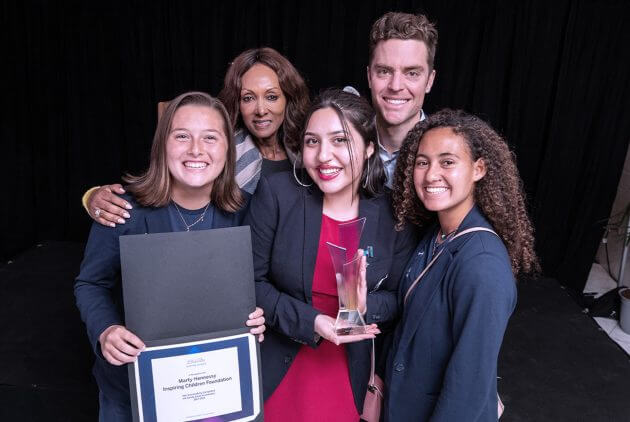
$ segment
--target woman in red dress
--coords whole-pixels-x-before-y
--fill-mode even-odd
[[[376,152],[377,145],[373,111],[364,98],[338,90],[327,90],[315,101],[307,117],[299,161],[305,171],[275,174],[260,181],[244,224],[251,225],[256,284],[257,304],[264,309],[269,329],[262,350],[263,389],[265,398],[265,420],[270,421],[359,421],[370,373],[371,341],[383,326],[392,321],[397,315],[396,291],[401,274],[415,241],[415,233],[407,230],[396,233],[388,194],[381,192],[385,177],[382,163]],[[334,324],[338,309],[338,300],[335,273],[326,242],[339,243],[339,225],[366,216],[365,228],[357,246],[374,252],[362,262],[363,282],[359,288],[369,293],[358,307],[368,325],[367,334],[339,336],[335,333]]]

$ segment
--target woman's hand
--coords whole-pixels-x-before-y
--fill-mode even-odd
[[[141,351],[145,348],[145,344],[134,334],[121,325],[112,325],[103,331],[99,337],[99,341],[101,346],[101,350],[104,357],[110,364],[118,366],[128,363],[134,362]]]
[[[266,329],[265,323],[265,319],[263,315],[263,309],[259,307],[256,307],[255,311],[248,316],[249,318],[245,325],[255,328],[250,329],[250,333],[258,336],[258,341],[261,342],[264,340],[264,334],[263,334]]]
[[[327,315],[320,314],[315,318],[314,327],[315,332],[325,339],[337,345],[344,343],[356,342],[368,339],[373,339],[380,331],[375,323],[373,324],[365,326],[365,334],[341,335],[337,335],[334,325],[336,320]]]
[[[126,211],[132,208],[128,202],[116,195],[126,193],[120,184],[102,186],[91,194],[87,201],[87,207],[92,218],[99,223],[106,226],[114,227],[118,224],[124,224],[126,218],[130,218],[130,214]]]

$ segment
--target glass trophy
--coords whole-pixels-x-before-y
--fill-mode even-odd
[[[358,310],[358,290],[361,256],[356,256],[362,231],[365,224],[366,217],[347,223],[339,224],[339,245],[327,242],[328,249],[331,256],[336,279],[339,302],[339,309],[335,324],[336,335],[364,334],[366,325],[362,316]]]

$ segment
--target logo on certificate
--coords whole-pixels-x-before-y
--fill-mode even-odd
[[[200,358],[191,359],[187,360],[186,364],[186,368],[206,366],[206,361],[207,360],[202,357],[198,357]]]

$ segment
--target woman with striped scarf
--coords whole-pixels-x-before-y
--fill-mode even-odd
[[[282,171],[291,171],[295,161],[300,129],[309,103],[308,89],[303,79],[290,61],[272,48],[263,47],[245,51],[237,56],[230,65],[225,75],[224,86],[218,96],[228,111],[235,133],[237,159],[236,166],[236,181],[240,188],[251,194],[255,191],[261,175],[268,175]],[[120,183],[91,188],[83,195],[83,204],[90,216],[96,221],[104,225],[114,227],[118,224],[123,224],[130,215],[131,204],[116,195],[126,193]]]

